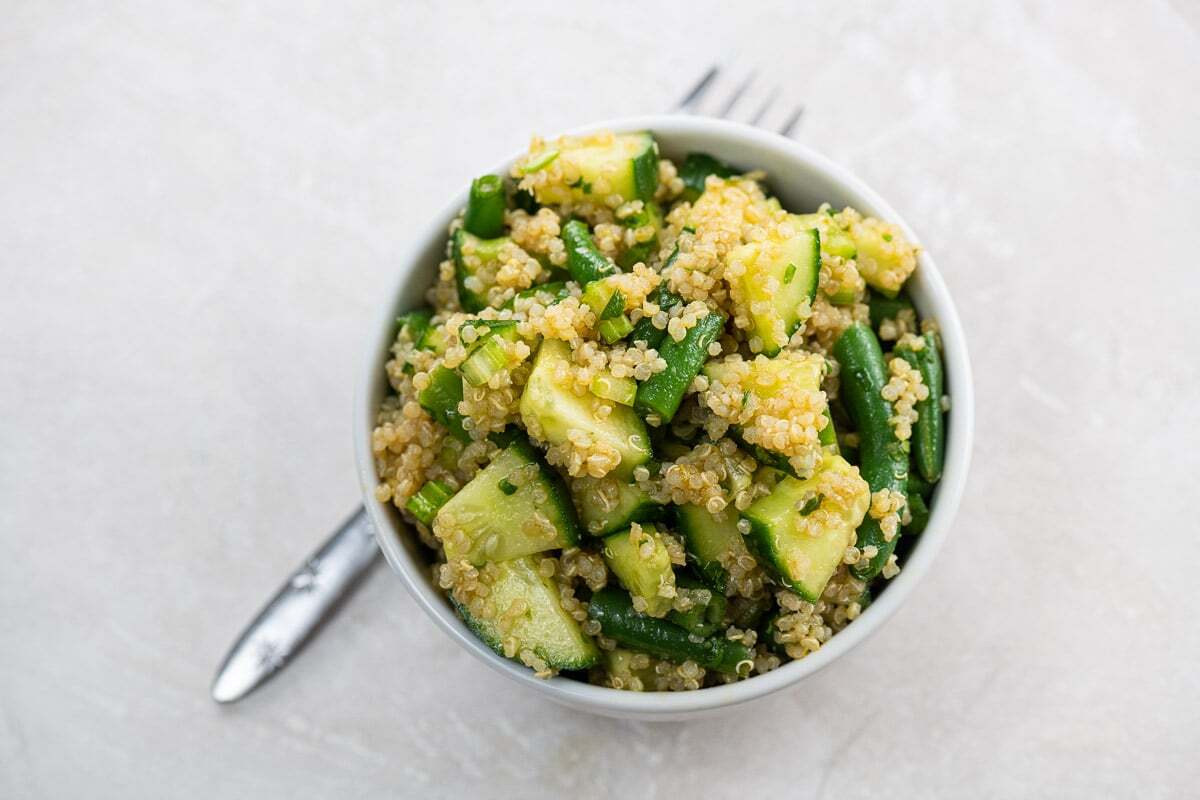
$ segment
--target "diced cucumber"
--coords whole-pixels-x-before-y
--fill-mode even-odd
[[[500,655],[504,655],[504,638],[515,638],[518,655],[522,649],[529,649],[546,661],[549,667],[560,670],[584,669],[596,664],[600,654],[594,642],[584,634],[578,622],[562,607],[557,583],[539,574],[536,557],[529,556],[496,563],[493,569],[484,570],[482,580],[489,588],[484,600],[484,613],[477,617],[459,602],[453,604],[474,633]],[[524,603],[526,611],[516,616],[507,632],[501,630],[499,621],[518,600]]]
[[[859,273],[868,285],[888,297],[895,297],[916,267],[916,248],[908,242],[898,227],[870,217],[852,222],[848,231],[857,251],[856,262]]]
[[[454,494],[453,489],[448,485],[440,481],[432,480],[423,485],[420,490],[407,501],[405,508],[424,525],[430,526],[438,511]]]
[[[820,275],[820,240],[816,230],[804,229],[785,239],[775,235],[763,241],[742,245],[730,251],[729,263],[741,262],[746,269],[739,277],[741,292],[750,311],[754,334],[762,340],[762,352],[773,356],[787,343],[793,333],[810,315]]]
[[[502,561],[548,550],[573,546],[578,543],[579,533],[576,512],[561,478],[542,461],[534,449],[526,441],[516,441],[500,453],[440,509],[435,520],[435,531],[443,539],[448,560],[466,559],[474,565],[487,561]]]
[[[657,675],[650,657],[645,654],[621,648],[604,651],[605,668],[610,678],[620,681],[619,688],[635,691],[654,691]]]
[[[818,354],[791,350],[774,358],[758,357],[750,361],[750,376],[741,380],[734,361],[728,360],[713,360],[704,366],[704,374],[712,381],[719,381],[727,385],[742,381],[742,385],[747,386],[746,402],[752,394],[767,400],[779,395],[819,391],[827,368],[823,357]],[[760,463],[780,469],[792,474],[794,470],[785,456],[747,440],[748,431],[735,427],[730,434]]]
[[[456,272],[457,286],[460,304],[465,311],[475,313],[488,306],[488,290],[495,285],[494,280],[500,248],[511,240],[507,237],[482,239],[460,228],[453,235],[451,252]]]
[[[637,230],[649,225],[654,228],[654,236],[644,241],[638,242],[622,252],[615,261],[623,269],[630,269],[637,263],[648,263],[652,256],[657,252],[659,244],[659,236],[663,227],[663,216],[661,207],[653,201],[648,201],[640,212],[622,220],[622,224],[629,228]]]
[[[658,152],[656,143],[649,132],[640,132],[617,135],[607,144],[590,143],[588,139],[555,143],[552,147],[558,150],[556,161],[563,168],[579,175],[578,180],[568,186],[557,183],[535,186],[535,200],[544,205],[586,201],[602,203],[609,194],[617,194],[627,201],[640,199],[648,201],[653,198],[658,179]],[[530,164],[536,164],[543,154],[531,154]]]
[[[646,614],[653,617],[663,617],[671,610],[673,599],[660,593],[662,587],[671,587],[669,594],[674,595],[675,577],[669,553],[661,535],[654,526],[647,524],[621,531],[605,537],[603,552],[604,558],[609,567],[631,594],[646,601]]]
[[[738,517],[736,511],[729,508],[715,515],[694,504],[686,504],[676,507],[676,524],[684,539],[687,552],[696,569],[710,587],[721,593],[725,592],[728,582],[728,574],[725,564],[749,554],[743,537],[737,528]]]
[[[658,504],[639,486],[609,477],[598,479],[584,476],[571,481],[572,494],[583,530],[591,535],[602,537],[629,527],[631,523],[652,521],[662,518],[665,508]]]
[[[820,466],[808,480],[800,480],[789,476],[780,481],[769,495],[758,500],[741,514],[752,525],[747,541],[783,583],[812,603],[819,599],[828,581],[841,563],[855,531],[865,515],[870,504],[870,490],[855,468],[839,456],[826,454]],[[844,477],[852,477],[853,483],[844,483]]]
[[[454,339],[447,331],[444,325],[431,325],[424,330],[417,345],[418,349],[430,351],[440,355],[444,354],[449,346],[453,343]]]
[[[570,430],[580,430],[620,452],[620,463],[612,473],[614,477],[630,480],[634,468],[650,460],[651,452],[645,427],[632,408],[616,404],[607,416],[602,418],[596,412],[603,400],[589,393],[581,396],[559,383],[556,374],[560,366],[569,366],[571,362],[570,346],[561,340],[547,339],[542,343],[520,401],[520,412],[526,428],[534,438],[556,446],[567,442]]]
[[[855,258],[857,254],[857,249],[851,236],[834,222],[831,214],[819,212],[792,216],[793,221],[805,228],[816,228],[820,233],[822,252],[848,259]]]
[[[594,377],[590,386],[590,391],[598,397],[627,406],[632,406],[636,397],[637,383],[635,379],[628,377],[616,377],[608,372],[604,372]]]

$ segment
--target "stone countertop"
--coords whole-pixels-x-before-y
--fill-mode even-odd
[[[857,797],[1179,797],[1196,790],[1200,703],[1196,525],[1185,519],[1200,458],[1200,314],[1195,239],[1200,190],[1200,15],[1193,4],[1011,3],[763,4],[750,14],[729,3],[606,3],[601,14],[536,0],[457,10],[446,4],[191,4],[118,2],[83,9],[59,2],[9,3],[0,37],[0,510],[0,797],[682,797],[731,795]],[[806,105],[798,137],[855,170],[906,216],[945,270],[968,333],[979,395],[975,464],[955,530],[931,573],[893,620],[870,641],[803,686],[726,717],[685,724],[626,723],[576,714],[520,692],[441,636],[385,568],[376,570],[339,619],[279,678],[239,705],[217,708],[206,692],[215,665],[240,627],[290,569],[356,502],[349,410],[364,340],[405,240],[480,167],[523,145],[529,134],[668,107],[713,59],[704,50],[757,62]]]

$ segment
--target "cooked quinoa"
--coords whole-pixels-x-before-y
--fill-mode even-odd
[[[372,443],[379,480],[375,497],[398,508],[428,549],[433,577],[468,625],[492,648],[546,678],[560,672],[601,686],[634,691],[690,690],[747,678],[811,654],[857,618],[900,569],[905,542],[921,529],[940,464],[947,398],[942,395],[936,323],[920,319],[902,288],[917,267],[918,250],[894,224],[826,204],[807,214],[790,213],[769,191],[769,175],[730,167],[705,154],[690,154],[679,165],[662,156],[650,133],[536,139],[507,175],[478,178],[466,209],[449,225],[446,253],[423,307],[401,317],[385,369],[392,392],[379,407]]]

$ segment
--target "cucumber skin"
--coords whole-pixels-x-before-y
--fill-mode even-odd
[[[723,331],[725,320],[724,315],[718,312],[711,312],[688,331],[684,339],[678,342],[666,336],[659,349],[659,354],[667,363],[667,369],[652,376],[640,385],[635,402],[635,408],[644,415],[655,414],[660,418],[660,425],[669,422],[677,411],[687,388],[698,373],[709,356],[707,349],[710,344],[718,339]]]
[[[476,313],[487,307],[487,303],[476,294],[465,287],[465,280],[469,276],[463,263],[461,250],[465,236],[470,234],[464,228],[460,228],[453,234],[451,250],[452,260],[455,266],[457,292],[462,309],[470,313]]]
[[[634,610],[628,594],[612,587],[607,587],[593,594],[589,606],[589,617],[599,622],[604,635],[630,647],[675,662],[691,660],[706,668],[724,672],[736,672],[737,663],[753,660],[752,653],[742,644],[717,636],[693,642],[686,630],[666,621],[640,615]]]
[[[887,421],[892,415],[892,405],[882,397],[881,392],[888,379],[880,344],[871,328],[856,322],[844,331],[834,345],[834,355],[841,366],[841,393],[859,434],[859,464],[861,475],[867,482],[872,493],[886,489],[907,494],[908,456]],[[868,514],[857,530],[857,545],[860,549],[872,545],[878,548],[877,556],[850,568],[855,577],[865,580],[874,579],[886,564],[898,541],[899,533],[887,542],[878,521]]]
[[[920,372],[923,381],[929,389],[929,397],[917,403],[918,418],[913,431],[914,439],[913,458],[922,477],[929,483],[935,483],[940,479],[944,462],[945,440],[945,426],[944,413],[941,406],[941,398],[944,391],[944,378],[940,355],[935,336],[931,332],[922,336],[925,343],[924,349],[917,351],[898,346],[894,349],[895,354],[903,359]]]
[[[457,408],[463,397],[462,378],[453,370],[441,366],[432,373],[430,385],[420,392],[418,399],[419,404],[429,412],[437,422],[443,425],[453,437],[462,442],[469,444],[472,440],[470,435],[463,426],[463,418]]]
[[[563,516],[565,530],[561,532],[570,546],[577,546],[581,540],[582,527],[570,491],[561,475],[547,464],[540,451],[523,434],[514,437],[508,448],[514,449],[524,457],[538,465],[540,473],[548,491],[550,504],[557,506]]]
[[[637,198],[647,202],[653,200],[658,182],[658,156],[657,143],[651,139],[652,144],[633,160],[632,167],[635,191]]]

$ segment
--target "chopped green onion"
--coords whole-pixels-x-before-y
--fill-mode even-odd
[[[817,510],[824,498],[823,494],[818,493],[806,501],[800,509],[799,512],[800,516],[808,516]]]
[[[467,359],[459,368],[464,380],[472,386],[480,386],[486,384],[492,376],[508,365],[508,353],[502,337],[493,335],[488,337]]]
[[[502,478],[498,483],[499,490],[506,495],[511,495],[516,493],[518,487],[511,482],[506,478]]]
[[[595,396],[628,406],[632,406],[636,397],[637,383],[633,378],[625,377],[617,377],[609,373],[601,373],[591,380],[590,390]]]
[[[606,343],[611,344],[627,336],[633,329],[633,325],[628,316],[622,313],[618,318],[603,320],[598,325],[597,330]]]
[[[526,175],[544,168],[548,166],[559,157],[560,151],[556,149],[552,149],[545,152],[540,156],[534,160],[524,165],[521,169],[522,174]]]
[[[791,283],[794,278],[797,269],[795,264],[789,263],[785,271],[783,283],[786,285]]]
[[[414,495],[407,501],[405,508],[424,525],[430,526],[440,508],[453,496],[454,492],[448,485],[440,481],[433,480],[428,482]]]

